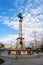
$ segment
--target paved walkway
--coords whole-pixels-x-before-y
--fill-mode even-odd
[[[10,59],[6,58],[3,60],[7,61],[3,64],[0,65],[43,65],[43,56],[39,57],[41,58],[35,58],[23,59]]]

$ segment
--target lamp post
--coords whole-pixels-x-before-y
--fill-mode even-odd
[[[43,44],[43,36],[42,38],[42,46]]]
[[[34,42],[35,40],[34,44],[34,48],[36,48],[36,35],[37,31],[33,31],[34,37]]]

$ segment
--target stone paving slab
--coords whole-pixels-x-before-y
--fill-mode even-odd
[[[14,59],[6,59],[6,62],[3,64],[1,65],[43,65],[43,59],[39,58],[34,58],[36,59],[16,59],[18,60]]]
[[[38,57],[34,58],[24,59],[17,59],[11,58],[13,59],[9,58],[3,58],[5,61],[5,63],[0,65],[43,65],[43,54],[42,56],[37,58]]]

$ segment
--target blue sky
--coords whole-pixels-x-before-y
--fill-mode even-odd
[[[29,43],[29,41],[34,40],[34,37],[32,32],[35,31],[37,31],[37,40],[41,40],[41,39],[43,36],[43,0],[0,0],[0,41],[6,43],[11,43],[12,40],[12,43],[16,44],[17,40],[15,39],[18,37],[19,29],[19,20],[17,16],[18,13],[21,12],[23,16],[23,28],[22,26],[23,30],[23,36],[25,39],[26,45],[29,45],[26,43]]]

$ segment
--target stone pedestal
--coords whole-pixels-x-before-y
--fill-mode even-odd
[[[17,49],[25,49],[25,39],[23,38],[19,38],[21,37],[17,38]]]

